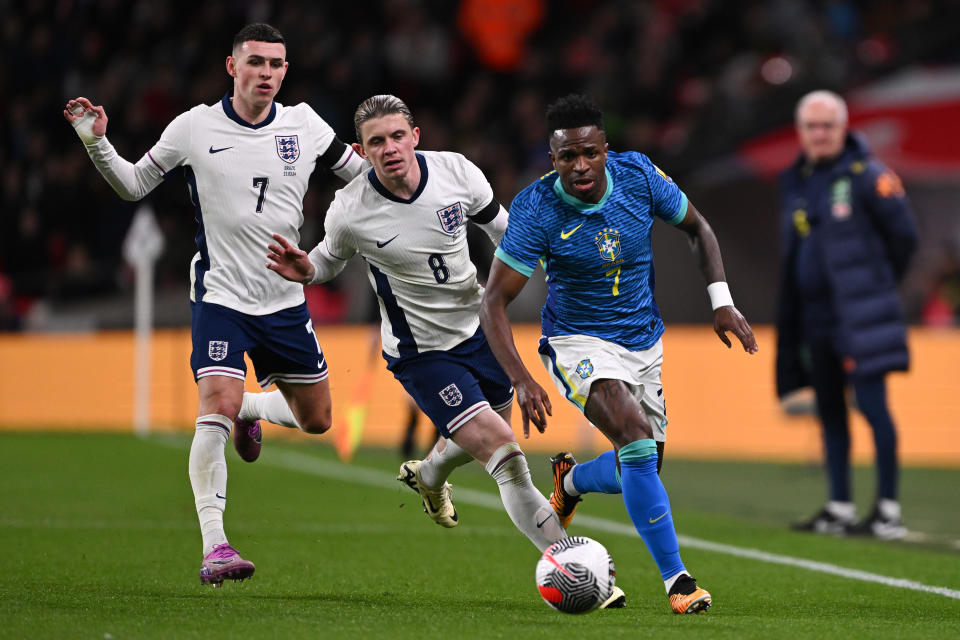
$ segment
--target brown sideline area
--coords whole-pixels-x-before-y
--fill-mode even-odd
[[[769,326],[756,329],[760,352],[750,357],[737,348],[727,350],[707,326],[672,326],[665,334],[663,380],[670,424],[667,430],[669,455],[678,457],[819,462],[821,455],[819,428],[812,417],[788,417],[775,397],[773,384],[774,332]],[[134,388],[134,340],[131,331],[48,335],[0,334],[0,429],[127,431],[131,429]],[[911,372],[889,376],[890,404],[899,429],[901,459],[905,464],[959,467],[960,463],[960,330],[915,329],[910,334],[913,363]],[[367,411],[361,441],[365,445],[396,447],[406,414],[406,396],[380,359],[378,335],[369,327],[321,326],[316,331],[330,367],[336,429],[345,429],[347,411]],[[189,367],[190,339],[189,330],[160,330],[153,335],[151,417],[155,431],[190,431],[195,420],[196,390]],[[528,325],[515,327],[515,336],[526,364],[551,395],[553,414],[546,434],[532,433],[528,441],[522,439],[518,408],[514,407],[514,429],[525,450],[547,452],[570,449],[582,455],[606,449],[605,441],[559,393],[549,379],[536,351],[539,328]],[[857,413],[852,417],[855,461],[872,461],[872,436],[863,418]],[[265,438],[316,439],[296,431],[269,426]],[[433,435],[424,423],[419,430],[423,447]],[[247,390],[259,390],[248,370]]]

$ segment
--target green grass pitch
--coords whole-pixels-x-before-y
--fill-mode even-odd
[[[200,538],[187,475],[188,437],[0,432],[0,463],[4,484],[0,499],[0,638],[551,638],[956,638],[960,629],[960,469],[904,469],[902,502],[908,527],[923,534],[901,542],[819,537],[788,532],[786,523],[819,507],[823,494],[822,472],[813,466],[684,461],[666,456],[663,478],[669,492],[685,565],[714,596],[714,607],[705,615],[676,617],[670,611],[657,570],[616,496],[587,496],[569,532],[593,537],[609,548],[617,567],[617,583],[627,592],[628,608],[573,617],[555,612],[541,600],[534,586],[535,549],[516,531],[500,507],[493,481],[474,463],[451,477],[462,524],[452,531],[437,527],[423,514],[416,496],[393,479],[400,461],[393,451],[360,451],[352,466],[341,465],[321,437],[292,443],[266,439],[262,456],[255,464],[242,463],[230,447],[227,456],[230,475],[226,528],[232,544],[258,567],[252,580],[215,589],[199,584]],[[530,455],[533,477],[546,495],[550,485],[547,456]],[[873,486],[870,468],[857,468],[855,480],[862,512]],[[864,573],[838,575],[791,563],[807,561],[822,569]]]

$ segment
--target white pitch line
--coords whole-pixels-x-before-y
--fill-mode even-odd
[[[733,546],[678,534],[678,541],[683,546],[775,564],[790,566],[856,580],[875,583],[898,588],[931,593],[960,600],[960,590],[928,585],[910,580],[896,578],[822,562],[766,552],[762,550]],[[260,463],[313,475],[387,489],[396,490],[399,486],[394,478],[380,470],[335,462],[296,452],[275,450],[261,460]],[[577,525],[613,534],[640,537],[632,525],[601,518],[579,515],[577,519]],[[456,493],[456,501],[496,510],[503,510],[499,495],[458,487]],[[155,439],[170,446],[175,441]],[[176,448],[182,448],[182,441],[177,441]]]
[[[678,541],[681,546],[704,550],[776,564],[796,567],[852,579],[941,595],[955,599],[960,599],[960,590],[927,585],[906,579],[900,579],[859,570],[846,568],[832,564],[766,552],[761,550],[741,547],[705,540],[678,534]],[[610,533],[640,537],[633,526],[609,520],[582,515],[577,517],[577,526],[583,526]]]

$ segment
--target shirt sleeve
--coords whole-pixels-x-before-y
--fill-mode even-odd
[[[351,145],[345,143],[338,138],[333,128],[308,105],[303,102],[299,107],[307,110],[308,130],[312,137],[311,141],[318,153],[318,164],[329,168],[333,173],[346,182],[350,181],[357,175],[369,168],[369,164],[360,157],[354,150]]]
[[[509,223],[495,254],[497,258],[516,271],[528,277],[533,273],[541,257],[546,254],[547,247],[544,230],[537,219],[537,194],[532,188],[520,193],[512,202],[509,214]]]
[[[159,171],[161,176],[166,174],[175,168],[186,163],[188,150],[192,132],[190,112],[189,111],[178,116],[168,125],[155,145],[145,154],[144,158]]]
[[[641,164],[647,176],[653,203],[654,214],[669,224],[676,225],[683,221],[687,212],[688,202],[687,197],[683,192],[669,176],[655,165],[645,155],[637,154],[640,158]]]
[[[135,164],[121,157],[105,136],[85,146],[89,156],[100,173],[122,199],[130,201],[140,200],[162,182],[165,174],[183,161],[185,145],[182,141],[184,137],[183,129],[188,128],[187,114],[181,114],[166,128],[159,141]]]
[[[347,189],[342,189],[337,192],[327,212],[324,225],[325,235],[321,243],[330,255],[341,260],[346,260],[358,253],[358,246],[347,222],[350,216],[349,196],[344,195]]]
[[[309,124],[308,130],[312,138],[311,142],[313,146],[317,151],[318,156],[322,156],[328,149],[336,137],[334,130],[308,105],[304,103],[298,106],[307,110],[308,114],[307,117]]]
[[[468,192],[470,195],[470,201],[466,203],[466,216],[472,217],[482,211],[485,207],[491,203],[494,197],[492,188],[482,171],[474,164],[461,155],[460,157],[464,181],[468,188]]]

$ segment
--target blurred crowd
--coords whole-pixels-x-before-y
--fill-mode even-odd
[[[0,165],[3,175],[0,214],[0,330],[28,328],[39,307],[124,294],[133,281],[121,257],[121,243],[137,204],[120,201],[99,176],[61,113],[66,99],[82,95],[107,108],[109,138],[127,160],[137,161],[174,117],[197,103],[215,103],[231,86],[223,66],[235,32],[245,23],[266,20],[285,33],[290,69],[277,100],[287,105],[307,101],[348,142],[353,142],[352,111],[361,100],[375,93],[394,93],[409,103],[422,131],[422,148],[462,151],[486,172],[500,201],[506,203],[527,183],[549,170],[543,115],[547,102],[574,90],[592,94],[604,107],[611,148],[644,151],[679,180],[701,164],[729,153],[748,137],[791,121],[795,99],[812,88],[831,88],[842,93],[909,64],[960,64],[958,0],[870,1],[718,0],[386,0],[369,4],[247,1],[0,0],[4,16],[0,41],[10,66],[2,78]],[[157,266],[158,289],[185,293],[195,225],[182,180],[173,178],[147,197],[166,236],[166,249]],[[306,223],[301,244],[307,248],[320,238],[325,207],[339,183],[333,176],[318,171],[305,202]]]

